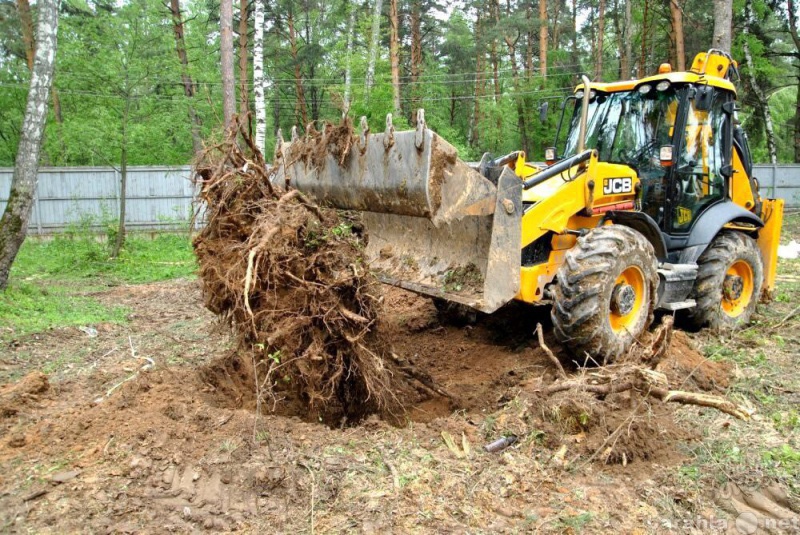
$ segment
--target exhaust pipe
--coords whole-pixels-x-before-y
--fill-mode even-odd
[[[577,153],[579,154],[583,152],[585,148],[585,142],[588,118],[588,111],[590,100],[590,81],[586,75],[581,75],[584,87],[584,93],[582,101],[581,117],[580,121],[578,146]]]

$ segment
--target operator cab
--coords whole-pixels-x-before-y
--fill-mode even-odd
[[[635,208],[649,216],[663,233],[668,249],[676,249],[686,245],[686,238],[701,215],[714,205],[731,198],[730,185],[733,169],[733,148],[735,144],[737,164],[749,169],[751,165],[747,141],[739,127],[734,134],[734,115],[735,89],[729,78],[736,73],[736,64],[726,53],[714,50],[697,55],[689,73],[671,73],[671,69],[661,68],[661,74],[641,80],[591,85],[584,147],[597,150],[599,161],[627,165],[635,171],[642,185]],[[574,101],[572,114],[559,159],[572,157],[578,152],[583,90],[581,85],[564,103],[556,137],[557,148],[565,113],[570,101]]]

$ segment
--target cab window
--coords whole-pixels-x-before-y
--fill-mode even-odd
[[[681,145],[674,177],[674,201],[671,221],[673,231],[682,232],[688,231],[696,219],[707,207],[723,198],[725,194],[725,180],[720,171],[726,163],[724,146],[728,125],[727,115],[722,108],[729,96],[722,91],[714,90],[711,96],[710,105],[699,109],[696,105],[697,99],[690,100],[685,124],[680,141]]]

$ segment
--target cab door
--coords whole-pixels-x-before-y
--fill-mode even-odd
[[[731,153],[732,123],[731,117],[732,95],[727,91],[709,86],[699,86],[688,99],[675,137],[678,153],[674,166],[671,179],[667,228],[669,234],[688,234],[699,216],[711,206],[727,197],[727,177],[731,174],[730,157]]]

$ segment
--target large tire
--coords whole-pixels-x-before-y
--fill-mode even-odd
[[[714,240],[698,260],[699,268],[692,295],[696,302],[696,306],[688,311],[688,321],[695,328],[709,327],[716,330],[731,330],[749,322],[760,296],[764,278],[761,254],[754,240],[741,232],[731,231],[723,231]]]
[[[564,262],[557,272],[556,283],[552,291],[553,304],[551,315],[556,336],[580,364],[584,363],[587,354],[599,364],[610,362],[627,350],[652,322],[658,280],[656,259],[652,245],[637,231],[621,225],[611,225],[596,228],[578,239],[576,245],[566,253]]]

